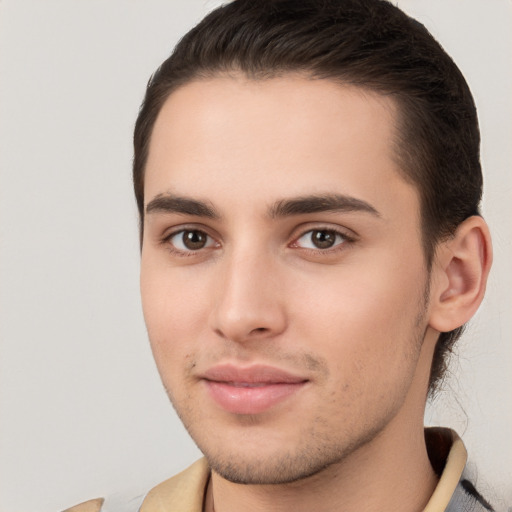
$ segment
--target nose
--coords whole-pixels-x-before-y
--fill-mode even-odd
[[[212,309],[210,319],[211,328],[221,337],[236,342],[247,342],[252,340],[272,338],[279,335],[286,329],[287,319],[285,308],[282,281],[279,275],[278,264],[271,258],[256,254],[249,254],[245,253],[227,258],[220,265],[217,283],[216,303]]]

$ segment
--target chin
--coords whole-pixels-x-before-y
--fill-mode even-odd
[[[309,478],[323,471],[336,461],[331,462],[306,460],[291,454],[257,460],[223,460],[213,459],[207,456],[207,459],[212,470],[226,480],[234,483],[246,485],[266,485],[289,484]]]
[[[241,449],[233,451],[233,445],[228,448],[221,443],[217,444],[214,450],[198,445],[213,471],[223,478],[233,483],[249,485],[265,485],[290,484],[311,478],[333,466],[341,463],[361,447],[370,442],[381,430],[377,428],[355,439],[350,436],[342,437],[335,440],[319,434],[308,436],[308,441],[296,443],[293,447],[285,447],[284,443],[274,442],[268,442],[263,446],[250,446],[249,441],[240,443]]]

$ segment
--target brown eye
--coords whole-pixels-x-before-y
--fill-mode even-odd
[[[332,248],[345,242],[346,238],[340,233],[334,230],[326,229],[317,229],[315,230],[311,230],[305,233],[297,240],[296,245],[302,248],[313,249],[319,249],[323,250]]]
[[[173,234],[169,239],[169,241],[174,247],[176,249],[183,252],[198,251],[205,248],[211,247],[216,244],[213,239],[203,231],[197,230],[183,230]]]
[[[198,231],[184,231],[182,237],[183,243],[185,247],[191,250],[197,250],[202,248],[206,245],[207,241],[207,236],[205,233]]]
[[[319,230],[314,230],[311,234],[311,241],[316,247],[320,249],[324,249],[332,247],[335,243],[337,234],[333,231]]]

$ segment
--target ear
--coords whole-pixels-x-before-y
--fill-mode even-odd
[[[430,301],[430,326],[440,332],[447,332],[461,326],[469,320],[477,310],[484,296],[488,276],[492,261],[492,246],[488,226],[480,216],[472,216],[464,221],[458,228],[453,238],[439,244],[432,270],[432,275]]]

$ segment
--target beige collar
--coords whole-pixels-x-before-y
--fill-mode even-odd
[[[203,506],[204,494],[210,475],[210,471],[206,459],[202,458],[184,471],[158,485],[149,492],[143,502],[140,512],[202,512]]]

